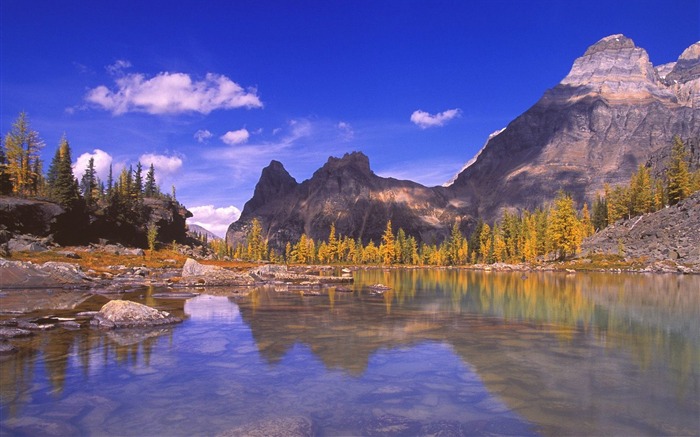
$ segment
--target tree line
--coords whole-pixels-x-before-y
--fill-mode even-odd
[[[401,228],[395,230],[389,220],[380,241],[370,241],[365,244],[350,237],[337,234],[335,225],[331,224],[327,239],[318,242],[304,233],[297,241],[287,243],[283,254],[269,248],[260,222],[254,218],[244,242],[231,246],[220,240],[211,246],[219,256],[252,261],[265,261],[304,264],[315,264],[424,265],[435,266],[506,262],[511,263],[533,263],[547,259],[562,259],[579,251],[583,240],[618,220],[658,210],[677,203],[700,189],[700,170],[691,173],[689,165],[689,153],[680,138],[675,136],[665,178],[653,178],[647,166],[640,165],[627,184],[612,187],[605,185],[604,194],[597,197],[591,209],[585,202],[579,209],[569,194],[560,191],[552,203],[532,211],[526,210],[516,213],[505,211],[500,219],[490,225],[480,220],[468,238],[462,233],[458,222],[454,223],[449,237],[439,244],[420,243]]]
[[[156,181],[154,165],[152,163],[144,176],[142,163],[137,163],[136,167],[123,168],[115,180],[111,163],[107,181],[102,181],[97,175],[94,159],[91,157],[79,182],[73,174],[71,148],[65,134],[61,139],[46,174],[43,174],[43,163],[39,154],[45,145],[37,132],[31,129],[26,113],[22,112],[0,146],[0,194],[23,197],[44,198],[54,201],[69,209],[77,207],[82,203],[89,208],[95,208],[101,204],[116,203],[121,205],[135,203],[144,198],[155,197],[164,197]]]
[[[100,233],[104,232],[115,238],[126,238],[125,242],[132,243],[130,235],[120,235],[151,226],[149,210],[144,204],[144,198],[158,198],[176,201],[174,186],[170,195],[163,194],[156,181],[155,169],[152,163],[145,172],[140,162],[135,166],[125,167],[115,176],[111,163],[107,180],[101,180],[96,171],[94,158],[90,158],[79,181],[74,175],[71,146],[65,135],[60,140],[47,172],[43,174],[43,164],[40,154],[45,145],[37,132],[32,130],[26,113],[22,112],[12,126],[11,131],[6,134],[0,147],[0,195],[49,200],[61,205],[67,212],[68,222],[78,226],[84,225],[89,216],[94,217],[93,226]]]

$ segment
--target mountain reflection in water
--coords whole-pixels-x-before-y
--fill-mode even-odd
[[[0,374],[1,430],[21,433],[49,429],[98,434],[213,434],[262,418],[302,415],[311,419],[321,435],[355,434],[380,435],[391,428],[405,434],[574,434],[697,435],[700,431],[700,276],[474,272],[456,269],[390,270],[375,269],[355,272],[354,293],[329,289],[326,296],[306,296],[263,287],[242,298],[215,289],[187,301],[152,299],[153,290],[126,296],[186,316],[184,324],[152,331],[47,331],[23,342],[18,354],[2,358]],[[370,294],[368,284],[385,283],[392,289],[382,294]],[[154,423],[151,415],[166,408],[169,419]]]

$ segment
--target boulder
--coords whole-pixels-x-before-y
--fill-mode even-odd
[[[216,266],[204,265],[199,263],[192,258],[188,258],[184,264],[181,276],[184,278],[198,276],[221,273],[224,269],[220,267]]]
[[[250,275],[237,273],[217,266],[205,265],[199,263],[193,259],[188,258],[185,263],[181,274],[182,279],[177,285],[186,286],[218,286],[239,285],[244,286],[253,285],[255,281]]]
[[[183,320],[165,311],[161,311],[135,302],[120,300],[112,300],[104,305],[91,321],[91,326],[110,329],[115,328],[149,327],[169,324],[181,322]]]

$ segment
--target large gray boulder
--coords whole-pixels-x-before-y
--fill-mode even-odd
[[[91,321],[91,326],[110,329],[117,328],[151,327],[181,322],[183,320],[165,311],[162,311],[134,302],[122,300],[112,300],[104,305]]]
[[[216,266],[206,265],[201,264],[189,257],[184,264],[181,276],[182,278],[180,285],[189,286],[219,286],[240,285],[244,286],[253,285],[255,281],[249,274],[242,274]]]

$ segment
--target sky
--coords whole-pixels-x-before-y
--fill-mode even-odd
[[[21,110],[27,113],[31,126],[46,143],[42,153],[46,168],[64,134],[71,145],[76,176],[80,177],[91,155],[105,180],[110,163],[116,171],[140,161],[146,168],[153,162],[161,190],[169,193],[175,185],[177,198],[194,213],[193,221],[222,236],[251,197],[262,170],[272,159],[280,161],[298,182],[306,180],[331,157],[359,150],[369,157],[372,170],[381,176],[413,180],[428,186],[441,185],[453,177],[482,147],[489,134],[503,128],[567,75],[575,59],[597,40],[621,32],[647,51],[654,66],[675,61],[684,49],[700,39],[700,3],[696,0],[560,0],[422,1],[400,0],[213,1],[126,1],[0,0],[0,134],[7,135]]]

